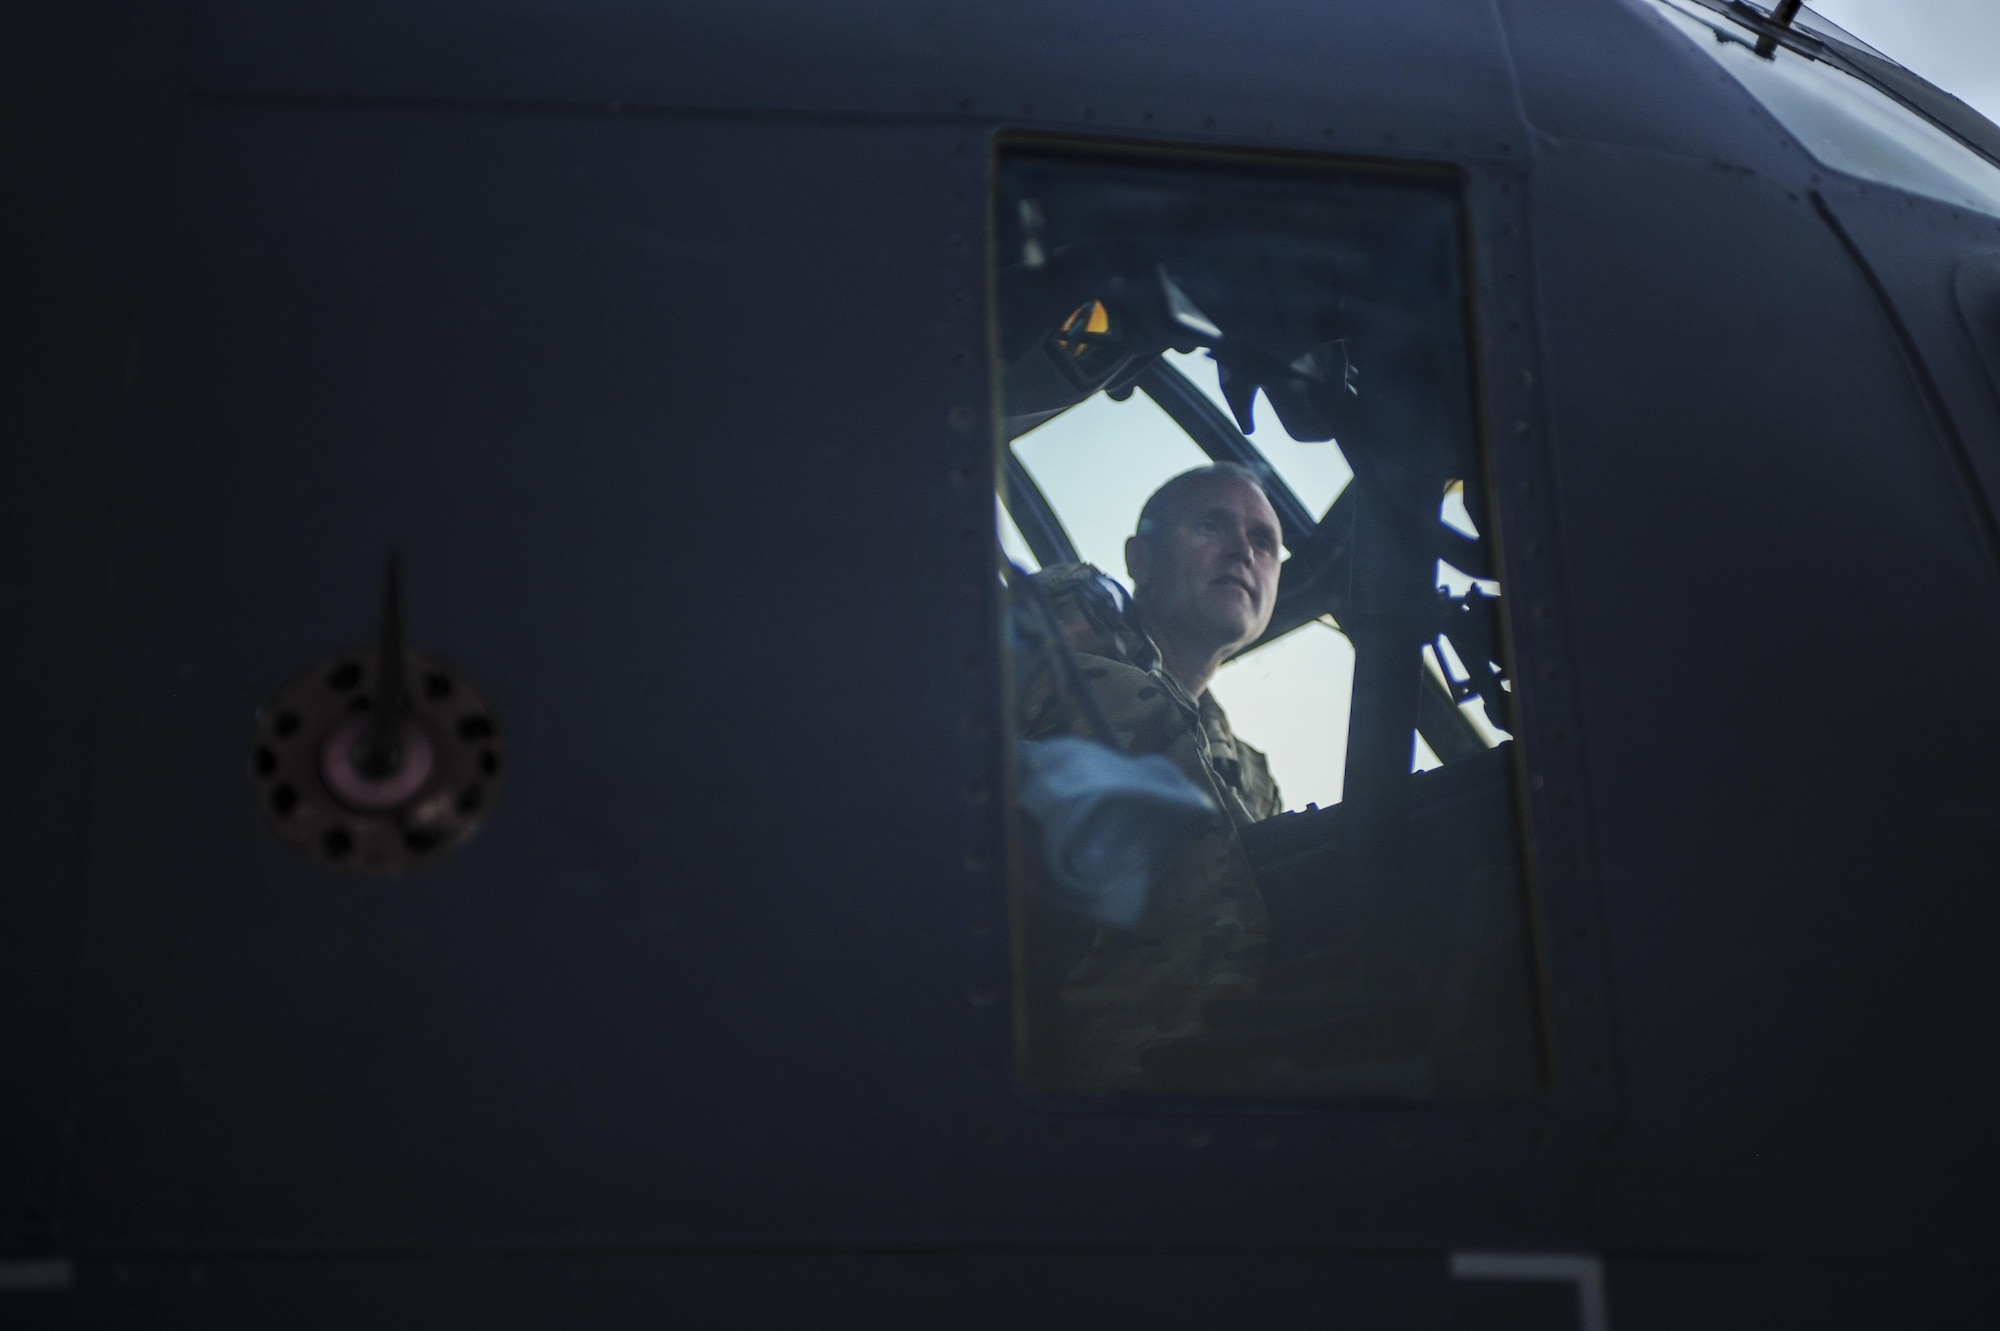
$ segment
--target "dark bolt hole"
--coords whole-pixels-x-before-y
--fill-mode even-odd
[[[480,770],[486,775],[491,776],[497,773],[500,763],[498,755],[494,750],[489,749],[482,752],[479,759]]]
[[[256,751],[254,757],[254,766],[256,773],[260,776],[268,776],[277,768],[277,760],[275,754],[268,748],[260,746]]]
[[[469,815],[477,810],[482,803],[483,793],[478,785],[470,785],[462,789],[456,800],[456,807],[460,813]]]
[[[345,691],[354,687],[360,680],[360,667],[354,662],[343,662],[333,669],[327,677],[327,684],[336,690]]]
[[[426,697],[433,700],[445,698],[453,692],[454,686],[451,678],[440,672],[433,671],[426,674],[424,681],[424,688]]]
[[[415,853],[422,854],[428,853],[437,847],[441,839],[438,832],[430,830],[411,830],[404,833],[403,839],[406,847]]]
[[[298,804],[299,798],[293,787],[288,784],[281,784],[270,792],[270,803],[275,812],[281,815],[289,814]]]
[[[489,718],[483,715],[475,714],[461,719],[458,728],[458,733],[464,740],[471,741],[489,738],[493,733],[493,727]]]
[[[321,840],[322,849],[328,858],[337,860],[345,857],[353,850],[353,841],[351,835],[343,828],[335,827],[327,830]]]
[[[278,714],[274,720],[273,727],[275,733],[281,738],[286,738],[296,733],[299,729],[301,724],[299,716],[293,711],[287,710]]]

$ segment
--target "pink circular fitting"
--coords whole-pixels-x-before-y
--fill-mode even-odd
[[[435,769],[435,753],[429,737],[413,719],[404,719],[401,742],[401,761],[395,770],[378,780],[364,773],[355,761],[354,748],[362,741],[371,720],[365,713],[347,717],[330,732],[321,753],[321,774],[330,793],[352,809],[370,812],[386,810],[406,803],[420,791]]]

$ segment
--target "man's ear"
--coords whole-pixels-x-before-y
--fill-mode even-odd
[[[1151,551],[1149,542],[1136,535],[1127,539],[1124,548],[1126,569],[1133,582],[1136,591],[1138,585],[1149,578]]]

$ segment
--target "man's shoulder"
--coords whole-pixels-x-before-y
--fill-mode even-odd
[[[1049,565],[1032,574],[1033,582],[1048,596],[1080,596],[1103,597],[1121,610],[1126,599],[1121,586],[1093,564],[1079,561]]]
[[[1049,605],[1072,651],[1136,665],[1145,654],[1140,646],[1143,639],[1128,620],[1129,599],[1121,586],[1092,564],[1077,562],[1049,566],[1031,576]]]

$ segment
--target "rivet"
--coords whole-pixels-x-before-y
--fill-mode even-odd
[[[952,408],[948,415],[948,422],[953,429],[960,431],[967,431],[973,428],[977,420],[977,413],[973,407],[963,405]]]

